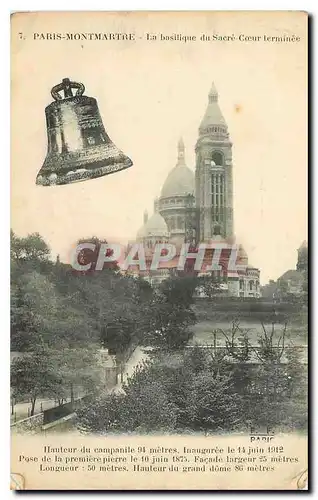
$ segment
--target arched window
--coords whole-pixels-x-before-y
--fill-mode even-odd
[[[212,155],[212,159],[218,167],[219,166],[223,166],[224,164],[224,157],[223,153],[218,151],[214,151]]]

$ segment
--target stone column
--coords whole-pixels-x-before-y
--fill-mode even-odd
[[[204,171],[204,240],[210,239],[212,235],[212,231],[211,230],[212,226],[211,215],[211,206],[212,208],[211,199],[211,175],[210,164],[207,163],[207,160],[205,160]]]

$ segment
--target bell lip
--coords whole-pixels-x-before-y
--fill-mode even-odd
[[[44,187],[50,187],[58,185],[62,185],[73,184],[79,182],[96,179],[102,177],[124,170],[134,165],[132,161],[128,156],[125,161],[116,163],[112,165],[108,165],[99,167],[95,169],[86,170],[83,172],[75,172],[70,175],[57,176],[55,180],[49,180],[48,177],[41,174],[41,169],[36,178],[36,185]]]

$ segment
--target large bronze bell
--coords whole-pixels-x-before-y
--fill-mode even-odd
[[[52,88],[51,94],[55,101],[48,105],[45,110],[47,126],[48,150],[44,163],[36,179],[36,184],[46,186],[66,184],[96,178],[122,170],[132,166],[132,161],[120,150],[112,142],[105,131],[99,111],[96,99],[82,95],[86,89],[82,83],[73,82],[66,78],[61,83]],[[64,98],[59,94],[64,91]],[[75,96],[72,90],[76,90]]]

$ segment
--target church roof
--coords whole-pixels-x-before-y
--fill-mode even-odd
[[[186,166],[184,156],[184,144],[181,138],[178,144],[178,161],[176,166],[171,170],[166,179],[162,188],[161,193],[161,197],[183,196],[194,193],[194,174],[192,170]]]
[[[243,259],[248,259],[248,256],[246,251],[243,246],[243,245],[240,244],[238,248],[238,250],[237,254],[238,258]]]
[[[202,120],[200,125],[200,129],[203,129],[213,125],[222,125],[226,126],[226,122],[220,109],[218,102],[218,93],[213,82],[210,92],[208,96],[208,105],[204,116]]]
[[[138,230],[137,235],[137,239],[141,239],[141,238],[145,237],[146,234],[145,229],[145,224]]]
[[[161,197],[184,196],[188,194],[193,194],[194,190],[194,175],[192,171],[188,167],[184,165],[177,165],[169,174],[162,188],[161,193]]]
[[[168,228],[166,223],[163,217],[157,212],[155,212],[148,220],[144,227],[144,235],[145,237],[150,236],[168,236]]]
[[[258,270],[260,269],[258,267],[251,264],[248,264],[247,267],[247,269]]]
[[[145,235],[145,227],[148,220],[148,211],[146,210],[144,211],[143,222],[144,222],[142,227],[138,230],[137,235],[137,239],[142,239]]]

